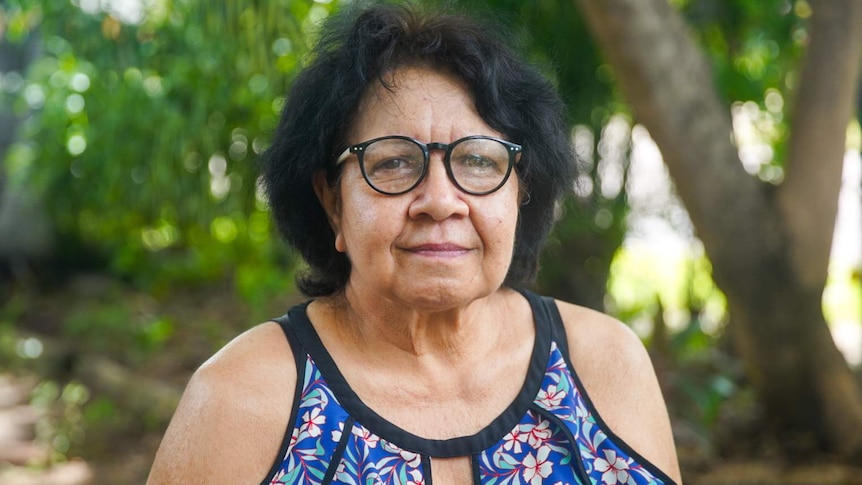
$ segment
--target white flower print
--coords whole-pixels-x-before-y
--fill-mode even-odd
[[[321,414],[322,410],[318,406],[303,414],[302,418],[304,422],[303,426],[308,434],[308,436],[317,437],[321,435],[322,431],[320,426],[326,422],[326,416]]]
[[[343,432],[344,423],[340,422],[338,425],[338,429],[331,432],[332,441],[336,443],[340,442]]]
[[[634,484],[635,482],[628,470],[631,463],[631,458],[627,459],[617,455],[615,450],[604,450],[604,458],[596,458],[594,462],[594,467],[597,471],[602,472],[602,478],[603,482],[609,485],[624,484]]]
[[[545,375],[544,387],[534,395],[533,405],[498,443],[485,449],[478,455],[477,470],[481,481],[493,481],[498,485],[575,485],[579,483],[575,469],[586,469],[590,482],[599,485],[635,485],[639,483],[663,483],[616,445],[614,435],[609,436],[591,412],[577,386],[568,373],[564,360],[555,349]],[[289,439],[288,448],[278,469],[269,483],[312,483],[324,476],[330,466],[335,468],[333,481],[347,485],[373,484],[382,485],[425,485],[421,455],[401,448],[374,434],[346,414],[316,369],[315,364],[310,362],[306,375],[305,389]],[[345,445],[339,463],[331,463],[326,459],[340,444]],[[569,443],[569,436],[577,443]]]
[[[285,474],[286,474],[284,470],[280,470],[273,476],[271,481],[269,482],[272,484],[276,484],[280,482],[281,478],[285,476]]]
[[[361,426],[355,426],[352,430],[353,434],[358,437],[370,448],[376,448],[377,444],[379,441],[379,437],[371,432],[365,428]]]
[[[586,408],[584,401],[578,398],[577,404],[575,410],[577,418],[581,420],[590,420],[591,416],[590,412]]]
[[[550,422],[546,420],[541,420],[538,424],[530,428],[527,436],[527,440],[533,449],[538,449],[544,445],[545,441],[551,438],[553,433],[550,427]]]
[[[290,441],[288,446],[288,450],[290,450],[294,449],[299,439],[299,436],[300,432],[299,428],[294,428],[291,435]]]
[[[421,457],[419,454],[403,450],[402,449],[399,453],[401,457],[406,463],[410,468],[418,468],[421,464]]]
[[[561,390],[558,391],[555,383],[548,386],[547,390],[541,389],[537,397],[537,401],[544,406],[549,409],[555,408],[560,405],[561,401],[565,396],[565,392]]]
[[[346,461],[342,459],[339,464],[336,470],[335,477],[338,481],[338,483],[355,484],[356,480],[351,475],[348,471]]]
[[[549,447],[543,446],[538,451],[535,456],[530,452],[525,458],[523,462],[524,470],[522,471],[525,482],[531,485],[542,485],[543,479],[548,477],[552,473],[553,463],[547,459],[551,450]]]
[[[382,447],[384,450],[399,454],[400,458],[405,462],[408,467],[413,468],[418,468],[421,464],[421,456],[416,453],[404,450],[392,443],[387,441],[382,441]]]
[[[519,454],[522,452],[522,448],[521,443],[526,442],[528,436],[521,433],[518,427],[515,427],[514,429],[504,436],[503,441],[504,441],[503,450],[510,451],[514,450],[515,453]]]
[[[405,485],[425,485],[424,477],[420,470],[415,469],[410,471],[409,472],[410,478]]]

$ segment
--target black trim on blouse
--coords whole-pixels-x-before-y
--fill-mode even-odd
[[[287,453],[293,430],[293,426],[296,421],[298,415],[300,402],[300,397],[303,391],[305,370],[307,359],[306,353],[293,330],[293,326],[289,320],[288,315],[284,315],[272,320],[279,324],[289,344],[294,359],[297,372],[297,377],[294,392],[294,396],[290,416],[278,454],[275,458],[273,465],[261,483],[262,485],[266,485],[270,483],[270,478],[278,472]]]
[[[580,445],[568,426],[555,414],[535,404],[532,409],[536,414],[546,419],[557,427],[565,436],[568,441],[572,446],[572,453],[576,455],[572,457],[572,466],[579,481],[583,484],[591,484],[592,482],[585,468],[581,454]]]
[[[430,457],[426,455],[421,455],[420,459],[422,467],[423,478],[425,482],[425,485],[433,485],[433,472]]]
[[[555,415],[533,404],[546,373],[549,358],[551,341],[556,342],[587,408],[608,438],[651,473],[668,485],[677,485],[672,479],[655,465],[638,453],[621,438],[613,432],[597,411],[571,361],[565,327],[554,298],[540,296],[526,290],[516,289],[528,300],[532,311],[536,335],[532,354],[526,378],[519,394],[507,408],[485,428],[472,436],[441,440],[426,439],[412,434],[391,423],[364,404],[350,387],[321,341],[306,314],[307,302],[291,308],[287,315],[274,319],[281,327],[293,351],[297,372],[297,382],[289,420],[278,456],[262,484],[268,484],[271,477],[279,471],[288,449],[302,394],[307,356],[311,356],[333,393],[350,417],[345,425],[342,441],[350,433],[354,420],[361,422],[364,427],[379,437],[407,450],[420,454],[427,484],[431,485],[431,470],[430,457],[443,458],[471,456],[474,483],[481,483],[478,455],[498,442],[519,423],[523,416],[531,409],[549,419],[562,429],[577,451],[579,446],[569,430]],[[345,448],[340,442],[335,452],[326,477],[333,478]],[[579,455],[573,464],[580,480],[590,483]]]
[[[658,478],[668,485],[676,485],[676,482],[654,464],[636,451],[614,432],[610,426],[603,420],[589,396],[586,388],[578,375],[575,367],[572,363],[568,349],[566,331],[558,308],[554,300],[543,296],[546,309],[551,314],[552,330],[555,340],[568,367],[573,380],[580,392],[589,411],[599,426],[605,433],[608,438],[632,458]]]
[[[479,458],[479,454],[474,454],[470,456],[472,472],[472,480],[475,485],[481,485],[481,478]]]
[[[381,438],[405,450],[438,458],[448,458],[473,455],[492,447],[518,424],[532,404],[542,384],[550,354],[550,316],[537,295],[530,292],[518,290],[529,302],[533,313],[536,330],[533,350],[527,374],[520,392],[511,404],[486,427],[473,435],[448,439],[427,439],[411,433],[395,425],[364,404],[343,376],[329,353],[325,348],[306,314],[307,303],[293,308],[289,312],[292,327],[306,351],[312,358],[338,401],[346,411],[367,429]]]
[[[328,484],[332,482],[339,467],[345,450],[352,434],[355,420],[351,417],[348,417],[345,422],[342,431],[342,435],[334,451],[326,472],[321,482],[323,484]]]

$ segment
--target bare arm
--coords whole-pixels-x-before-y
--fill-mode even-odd
[[[256,327],[240,335],[200,367],[190,381],[157,453],[147,484],[259,484],[271,467],[279,450],[289,418],[296,380],[296,369],[290,348],[278,324],[268,323]]]
[[[616,435],[678,483],[682,482],[667,409],[649,356],[638,337],[624,324],[606,315],[581,307],[557,301],[566,329],[571,359],[593,403],[603,419]]]

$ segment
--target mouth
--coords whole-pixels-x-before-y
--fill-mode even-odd
[[[428,243],[426,244],[421,244],[405,248],[408,252],[419,255],[431,257],[448,258],[461,256],[470,251],[468,248],[452,243]]]

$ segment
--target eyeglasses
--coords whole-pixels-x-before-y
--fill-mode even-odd
[[[377,138],[348,147],[336,160],[336,167],[347,160],[350,154],[356,154],[364,179],[375,191],[388,195],[400,195],[417,187],[427,174],[431,150],[444,151],[444,164],[449,178],[458,189],[471,195],[485,195],[494,192],[505,184],[523,149],[517,144],[489,136],[477,135],[465,137],[448,144],[436,142],[426,144],[409,137],[393,135]]]

